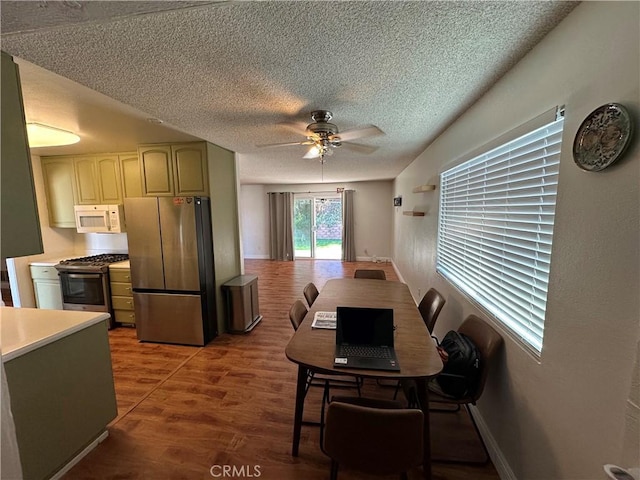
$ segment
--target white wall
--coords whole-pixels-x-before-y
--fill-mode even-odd
[[[339,184],[262,185],[241,185],[241,214],[244,254],[245,258],[269,258],[269,216],[267,192],[289,191],[294,193],[311,192],[335,192],[338,187],[354,190],[354,206],[356,255],[359,260],[368,260],[374,255],[381,259],[391,257],[393,181],[377,181],[375,182],[358,182]]]
[[[603,479],[603,463],[639,464],[640,449],[637,432],[638,409],[633,402],[632,372],[638,349],[639,327],[640,148],[636,139],[623,159],[602,173],[587,173],[577,168],[572,159],[572,141],[581,122],[594,108],[613,101],[627,106],[638,125],[640,121],[640,4],[636,2],[584,2],[408,167],[395,181],[395,193],[428,209],[428,215],[421,219],[396,216],[394,224],[394,260],[415,295],[433,285],[448,298],[435,331],[439,335],[457,326],[468,313],[479,313],[471,303],[434,271],[439,196],[435,193],[411,194],[411,187],[437,179],[440,171],[469,152],[556,105],[566,104],[565,130],[563,140],[548,303],[543,352],[538,362],[504,331],[505,347],[478,407],[506,463],[501,473],[521,479]]]
[[[268,259],[270,254],[269,237],[269,214],[267,197],[266,192],[268,191],[265,185],[241,185],[240,190],[240,215],[244,258],[251,258]]]

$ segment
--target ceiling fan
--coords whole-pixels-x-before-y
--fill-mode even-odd
[[[323,164],[325,156],[334,154],[332,149],[343,146],[360,153],[369,154],[375,152],[378,147],[354,143],[351,140],[385,134],[381,129],[373,125],[368,125],[340,132],[337,126],[330,122],[333,116],[331,112],[326,110],[316,110],[311,112],[312,123],[306,126],[302,123],[284,123],[283,125],[291,128],[304,135],[306,140],[294,142],[257,145],[257,147],[265,147],[269,148],[299,145],[310,146],[303,158],[319,158]]]

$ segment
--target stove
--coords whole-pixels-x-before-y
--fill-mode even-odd
[[[108,271],[109,264],[122,261],[128,260],[129,258],[128,254],[119,254],[111,253],[107,254],[101,254],[97,255],[64,260],[55,266],[58,271],[70,271],[74,270],[93,271],[100,271],[104,272]]]
[[[63,301],[63,309],[68,310],[105,312],[110,313],[109,327],[113,328],[115,326],[111,300],[109,273],[109,265],[113,263],[128,260],[128,254],[115,254],[111,253],[63,260],[56,265],[60,279]]]

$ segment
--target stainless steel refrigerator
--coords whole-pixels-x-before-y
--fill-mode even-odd
[[[139,340],[143,341],[203,346],[217,335],[211,218],[209,199],[205,197],[144,197],[125,199],[125,213],[137,334]]]

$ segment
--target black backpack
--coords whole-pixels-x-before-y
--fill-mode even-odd
[[[445,364],[441,374],[435,378],[443,392],[455,398],[461,398],[473,393],[477,387],[480,379],[481,365],[482,359],[479,351],[476,346],[466,335],[453,331],[449,331],[443,339],[440,345],[448,354],[448,360]]]

